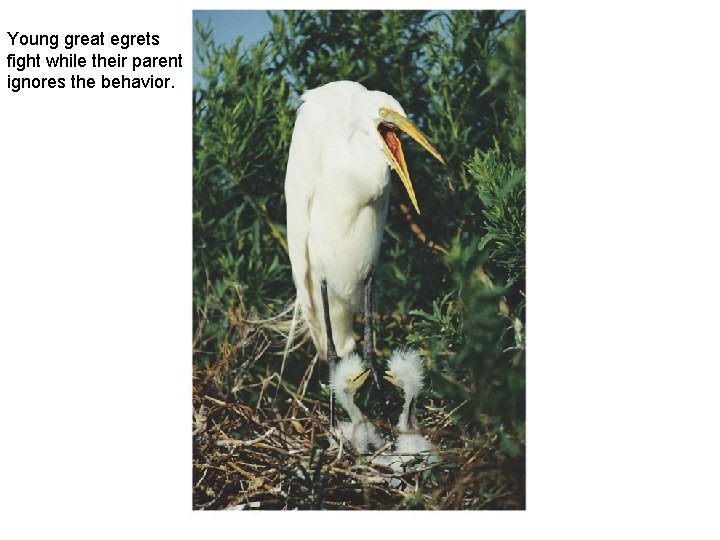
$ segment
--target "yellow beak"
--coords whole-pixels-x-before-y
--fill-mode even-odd
[[[425,135],[410,120],[398,113],[389,109],[384,108],[380,110],[381,121],[392,124],[414,139],[419,144],[434,157],[444,165],[445,163],[442,157],[439,153],[430,143]],[[398,174],[410,198],[412,203],[418,214],[420,214],[419,208],[416,197],[399,140],[397,140],[396,156],[390,149],[383,138],[384,146],[383,144],[384,151],[393,168]]]
[[[389,382],[396,386],[401,386],[399,382],[391,371],[387,371],[383,378]]]
[[[358,390],[363,384],[369,375],[370,373],[370,369],[366,369],[366,370],[362,372],[352,380],[352,391],[354,392]]]

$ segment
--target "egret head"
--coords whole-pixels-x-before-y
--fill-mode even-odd
[[[330,386],[337,397],[339,402],[347,409],[346,405],[352,401],[356,392],[360,388],[367,378],[370,372],[360,356],[353,352],[338,361],[330,380]]]
[[[446,164],[438,151],[431,145],[427,138],[414,123],[409,120],[402,107],[394,98],[384,92],[372,91],[358,96],[361,101],[360,108],[363,112],[363,118],[368,112],[372,121],[371,129],[375,135],[373,139],[384,154],[390,167],[396,171],[406,190],[416,211],[420,213],[418,203],[406,164],[401,143],[396,133],[398,129],[411,137],[441,163]]]
[[[415,415],[416,405],[416,398],[423,386],[424,369],[422,359],[414,349],[408,348],[402,348],[394,350],[388,361],[388,370],[384,376],[385,379],[402,389],[404,394],[405,402],[398,424],[401,432],[415,432],[417,428]]]
[[[388,369],[384,377],[388,381],[401,388],[407,398],[412,398],[416,397],[423,387],[424,372],[423,361],[419,354],[414,349],[408,348],[400,348],[392,352],[387,365]]]

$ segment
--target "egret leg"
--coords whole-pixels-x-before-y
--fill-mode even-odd
[[[338,358],[332,335],[332,330],[329,311],[329,305],[326,280],[321,280],[321,293],[323,305],[323,309],[327,339],[327,357],[329,368],[330,378],[332,379]],[[334,426],[334,395],[331,387],[330,392],[330,425]]]
[[[378,378],[375,366],[375,356],[372,321],[373,315],[374,269],[372,269],[366,279],[364,294],[365,292],[364,330],[364,340],[363,357],[370,367],[376,392],[381,404],[384,416],[388,426],[391,426],[390,418],[388,409],[389,405],[386,399]]]

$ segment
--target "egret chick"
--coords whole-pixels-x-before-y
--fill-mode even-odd
[[[343,439],[350,441],[359,454],[366,453],[370,447],[381,448],[384,444],[383,439],[377,432],[374,426],[367,420],[354,401],[354,396],[370,374],[370,370],[358,354],[353,352],[341,359],[331,374],[330,381],[331,390],[335,394],[337,402],[346,410],[350,418],[350,422],[339,422],[336,431],[338,435],[342,434]]]
[[[396,441],[395,450],[397,454],[416,454],[426,452],[433,452],[431,461],[435,461],[434,450],[431,444],[421,433],[417,425],[416,414],[416,399],[423,387],[424,371],[422,359],[414,349],[408,348],[402,348],[394,351],[388,361],[388,370],[383,378],[402,389],[404,394],[404,405],[397,425],[399,434]]]

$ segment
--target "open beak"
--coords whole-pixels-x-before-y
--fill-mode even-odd
[[[378,126],[378,130],[384,143],[383,149],[388,159],[400,178],[407,192],[416,211],[420,214],[419,208],[405,160],[401,144],[393,128],[397,127],[411,137],[442,164],[446,164],[438,151],[431,145],[424,134],[410,120],[398,113],[389,109],[384,108],[380,110],[381,120]]]
[[[400,384],[391,371],[387,371],[383,378],[394,385],[399,387],[401,385]]]
[[[361,387],[369,375],[370,373],[370,369],[366,369],[353,379],[353,385],[355,389],[355,391]]]

